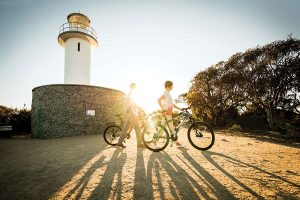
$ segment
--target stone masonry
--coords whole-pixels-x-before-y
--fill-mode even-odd
[[[118,121],[116,114],[124,114],[125,108],[126,95],[122,92],[112,89],[100,87],[83,85],[54,84],[56,85],[48,85],[37,87],[32,90],[32,136],[36,138],[50,138],[68,136],[91,134],[102,134],[107,124]],[[88,114],[92,112],[92,116]]]

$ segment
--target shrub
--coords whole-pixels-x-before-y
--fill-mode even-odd
[[[5,107],[6,106],[1,106],[0,104],[0,126],[10,125],[10,121],[12,113],[14,112],[14,109]]]
[[[14,108],[16,109],[10,108],[8,108],[4,106],[0,106],[0,125],[4,126],[5,125],[10,125],[12,126],[13,132],[22,132],[30,133],[31,131],[31,110],[29,110],[25,108],[20,109]]]

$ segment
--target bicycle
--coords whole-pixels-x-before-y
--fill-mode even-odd
[[[117,144],[122,131],[122,128],[124,124],[122,116],[122,114],[116,114],[118,115],[114,115],[119,119],[119,123],[115,123],[115,122],[111,125],[107,126],[104,132],[103,136],[106,143],[110,145],[115,146]],[[127,133],[125,138],[128,139],[130,138],[130,132],[132,131],[133,127],[130,127]]]
[[[164,150],[168,146],[169,142],[177,141],[178,137],[177,134],[184,124],[188,122],[191,124],[188,129],[187,133],[188,139],[191,145],[195,148],[199,150],[206,150],[210,149],[213,145],[215,141],[215,137],[214,132],[206,123],[201,122],[197,119],[188,111],[190,107],[187,108],[183,108],[181,112],[176,116],[172,120],[179,120],[179,124],[175,125],[175,133],[170,135],[168,129],[170,130],[167,123],[171,121],[166,119],[165,115],[163,114],[165,120],[164,124],[161,124],[161,120],[153,119],[158,116],[149,116],[149,119],[147,125],[144,129],[142,133],[142,139],[145,147],[152,151],[157,152]]]

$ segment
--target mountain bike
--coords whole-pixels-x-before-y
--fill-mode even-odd
[[[107,144],[115,146],[118,142],[121,134],[124,123],[122,116],[122,114],[117,114],[119,115],[115,115],[119,120],[119,122],[118,123],[114,123],[110,125],[105,128],[103,136],[105,141]],[[130,127],[127,133],[125,138],[128,139],[130,138],[130,132],[132,131],[133,127]]]
[[[190,125],[187,131],[187,136],[190,143],[193,147],[199,150],[206,150],[210,149],[213,145],[215,141],[215,137],[213,129],[206,124],[200,121],[193,116],[189,111],[190,107],[186,108],[183,108],[181,112],[177,116],[173,117],[172,121],[178,121],[177,125],[174,124],[175,132],[170,135],[169,130],[168,123],[172,120],[167,120],[164,114],[162,112],[162,117],[158,117],[154,115],[150,116],[142,133],[142,139],[145,147],[152,151],[156,152],[164,150],[168,145],[170,141],[172,146],[173,141],[177,141],[178,137],[177,134],[184,124],[189,123]],[[162,125],[160,118],[165,118],[165,119]]]

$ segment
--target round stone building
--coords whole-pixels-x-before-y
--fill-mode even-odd
[[[96,32],[90,25],[90,19],[86,16],[80,13],[70,13],[67,18],[68,22],[62,25],[59,30],[58,42],[65,50],[64,79],[64,84],[60,84],[46,85],[37,87],[32,90],[32,136],[38,138],[48,138],[89,134],[98,134],[103,132],[108,123],[114,122],[117,120],[115,115],[124,113],[125,98],[125,94],[117,90],[101,87],[94,86],[90,85],[90,65],[92,49],[98,47],[98,40]]]
[[[101,87],[82,85],[54,84],[56,85],[48,85],[37,87],[32,90],[32,136],[38,138],[48,138],[79,135],[90,134],[102,134],[107,124],[117,121],[115,114],[124,113],[124,106],[126,99],[126,95],[119,91]]]

